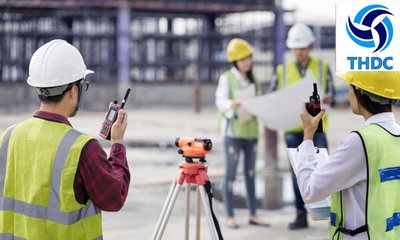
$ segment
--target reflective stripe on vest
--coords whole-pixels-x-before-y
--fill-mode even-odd
[[[319,60],[319,84],[322,90],[324,91],[323,88],[323,61],[321,60]]]
[[[383,182],[395,180],[400,180],[400,167],[391,167],[389,168],[379,169],[380,179],[381,182]]]
[[[282,88],[285,88],[287,86],[287,82],[286,69],[286,64],[285,62],[282,66]]]
[[[0,233],[0,240],[27,240],[24,238],[22,238],[11,235],[13,234],[4,233]],[[95,240],[103,240],[103,237],[101,236],[94,239]]]
[[[4,198],[3,197],[4,188],[5,182],[5,174],[7,163],[7,159],[9,140],[14,127],[11,127],[6,133],[3,139],[3,144],[1,145],[0,152],[0,199]],[[0,210],[1,208],[1,203],[0,205]]]
[[[0,240],[26,240],[23,238],[18,237],[11,235],[13,234],[4,233],[0,233]]]
[[[394,227],[400,226],[400,212],[397,212],[393,214],[392,217],[386,219],[386,224],[387,224],[386,228],[386,232],[391,231],[395,228]]]
[[[72,225],[80,220],[97,214],[100,210],[95,207],[93,203],[89,203],[82,208],[78,210],[68,213],[60,211],[60,199],[59,199],[61,179],[63,167],[68,156],[70,149],[75,140],[82,134],[72,128],[63,138],[57,150],[52,171],[49,207],[32,204],[9,198],[0,198],[0,211],[11,211],[31,217],[45,219],[65,225]],[[11,133],[13,129],[10,129],[5,135],[0,153],[0,166],[4,166],[4,170],[7,163],[7,151]],[[0,185],[1,195],[3,193],[5,178],[5,170],[0,173]]]

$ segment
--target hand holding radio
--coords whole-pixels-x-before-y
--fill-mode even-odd
[[[315,132],[320,133],[318,132],[323,132],[322,123],[322,118],[325,112],[325,108],[321,110],[320,99],[320,98],[317,91],[317,84],[315,83],[313,84],[314,90],[312,96],[310,96],[309,101],[310,102],[306,102],[300,115],[303,124],[304,130],[304,139],[307,140],[312,140]]]
[[[317,85],[315,82],[313,85],[313,92],[311,96],[309,98],[309,102],[305,103],[305,107],[306,107],[308,113],[312,116],[316,117],[321,110],[320,97],[317,90]],[[318,127],[316,131],[318,133],[322,133],[323,131],[322,120],[320,120],[318,124]]]
[[[131,89],[129,87],[124,97],[120,106],[115,98],[110,104],[108,111],[105,119],[102,124],[100,132],[100,136],[105,139],[110,140],[111,138],[111,143],[122,142],[127,123],[127,113],[121,110],[124,108],[127,99],[129,95]]]
[[[303,124],[304,132],[304,140],[313,140],[314,134],[315,133],[322,118],[325,113],[325,109],[323,109],[314,117],[312,116],[308,113],[306,108],[304,104],[303,107],[302,111],[300,115],[301,120]]]
[[[120,143],[122,144],[127,125],[128,117],[128,115],[124,109],[120,109],[118,112],[118,114],[117,118],[115,122],[112,126],[111,130],[110,143],[112,144],[116,143]]]

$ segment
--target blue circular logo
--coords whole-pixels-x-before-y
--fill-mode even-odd
[[[349,15],[348,20],[346,25],[346,29],[347,33],[352,40],[357,44],[363,47],[368,48],[376,48],[373,52],[382,51],[386,49],[390,44],[392,40],[393,36],[393,27],[391,22],[388,16],[383,17],[381,21],[377,22],[375,21],[379,16],[384,15],[394,15],[388,11],[388,8],[382,5],[374,4],[365,7],[358,12],[353,21],[352,22]],[[379,39],[374,40],[373,31],[374,30],[378,33]]]

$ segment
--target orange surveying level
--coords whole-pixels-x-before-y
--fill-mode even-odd
[[[105,119],[103,123],[100,132],[100,136],[105,139],[110,140],[111,134],[111,130],[112,126],[116,120],[118,115],[119,110],[124,108],[127,99],[131,90],[132,89],[128,88],[120,106],[118,103],[118,100],[115,99],[111,102],[110,103],[108,111]]]
[[[201,162],[205,161],[205,157],[211,150],[213,146],[211,141],[210,139],[194,138],[181,137],[176,139],[175,143],[176,147],[178,147],[179,148],[178,153],[185,157],[187,162],[193,162],[193,158],[199,158]]]
[[[189,239],[189,225],[190,198],[191,184],[196,184],[197,188],[196,211],[196,240],[200,240],[200,219],[201,201],[205,210],[205,211],[212,240],[223,240],[222,234],[219,225],[218,220],[215,215],[212,206],[212,197],[211,184],[207,172],[208,168],[204,163],[206,162],[205,157],[212,149],[212,143],[210,139],[180,137],[176,139],[175,144],[179,148],[178,153],[182,155],[186,160],[179,165],[179,169],[176,174],[160,216],[154,233],[151,240],[161,240],[170,216],[182,185],[186,182],[185,231],[185,240]],[[200,162],[193,162],[197,157]]]

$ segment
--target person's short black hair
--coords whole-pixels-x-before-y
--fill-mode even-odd
[[[372,101],[367,95],[360,93],[362,92],[353,85],[351,85],[353,89],[358,102],[363,107],[369,112],[374,115],[380,113],[387,112],[391,112],[392,110],[392,104],[382,104]]]
[[[61,102],[65,95],[74,85],[78,85],[81,81],[83,79],[79,79],[81,80],[78,80],[69,84],[67,88],[62,92],[62,94],[54,96],[47,96],[38,94],[38,99],[39,97],[40,102],[45,103],[52,103],[57,104]]]

